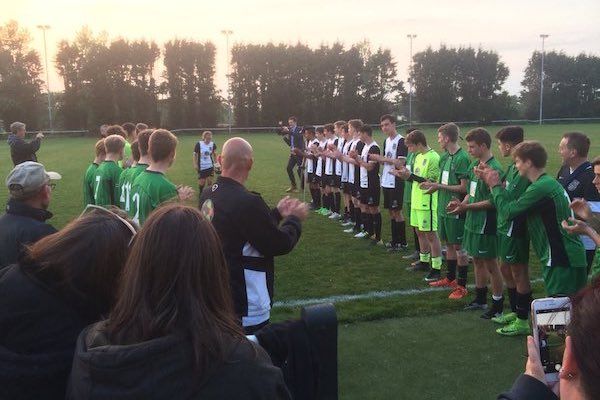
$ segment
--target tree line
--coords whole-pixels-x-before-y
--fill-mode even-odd
[[[70,41],[59,42],[56,59],[49,61],[63,79],[64,91],[53,94],[54,125],[62,129],[95,129],[102,123],[140,121],[171,128],[190,128],[213,127],[227,122],[227,99],[220,96],[214,81],[216,46],[211,42],[175,39],[159,47],[154,41],[117,39],[109,40],[105,34],[96,35],[85,27]],[[297,115],[303,123],[321,123],[338,119],[359,118],[372,123],[383,113],[408,114],[408,84],[398,79],[396,63],[388,49],[375,48],[365,41],[346,47],[341,42],[312,48],[304,44],[237,44],[232,47],[230,80],[231,102],[235,126],[271,126],[291,115]],[[437,49],[429,48],[414,55],[410,77],[413,89],[413,121],[486,121],[516,118],[537,119],[540,85],[540,52],[533,52],[526,69],[520,96],[511,96],[503,88],[510,71],[495,51],[469,47],[453,48],[442,46]],[[40,54],[31,48],[31,35],[13,20],[0,27],[0,119],[6,125],[15,120],[25,121],[33,129],[48,127],[47,106]],[[600,57],[584,54],[573,56],[553,51],[545,54],[544,97],[544,118],[600,117]],[[157,75],[159,61],[163,64],[161,75]]]

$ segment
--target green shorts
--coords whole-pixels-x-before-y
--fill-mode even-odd
[[[529,261],[529,241],[527,237],[516,238],[507,236],[499,233],[498,238],[498,256],[501,263],[512,264],[519,264],[528,265]]]
[[[591,272],[591,277],[594,278],[600,274],[600,248],[599,246],[596,250],[594,262],[593,261]]]
[[[440,241],[449,244],[458,245],[462,244],[464,236],[464,219],[460,218],[442,217],[438,216],[438,232]]]
[[[411,209],[410,214],[410,224],[414,227],[423,232],[437,231],[438,226],[438,222],[437,213],[435,210],[419,210]]]
[[[559,266],[549,267],[543,266],[542,275],[545,283],[546,291],[548,296],[569,295],[575,294],[587,284],[587,270],[586,266],[565,268]]]
[[[487,235],[475,233],[465,229],[462,247],[469,255],[475,258],[490,259],[497,258],[498,254],[497,235]]]

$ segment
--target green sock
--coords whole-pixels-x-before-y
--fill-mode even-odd
[[[438,257],[431,257],[431,264],[432,268],[437,270],[441,270],[442,262],[442,257],[440,256]]]
[[[429,263],[431,259],[431,257],[430,253],[420,253],[420,261],[424,263]]]

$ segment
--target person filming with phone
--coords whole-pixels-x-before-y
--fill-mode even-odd
[[[562,318],[560,314],[567,313],[564,308],[571,309],[567,316],[570,320],[566,327],[568,332],[564,341],[564,347],[559,345],[558,349],[565,348],[560,363],[553,365],[544,365],[540,356],[540,345],[542,341],[531,336],[527,338],[528,359],[526,364],[525,371],[515,382],[511,390],[498,396],[498,400],[552,400],[556,399],[569,400],[583,400],[600,399],[600,341],[600,280],[596,278],[591,285],[585,288],[572,298],[570,304],[567,298],[555,298],[541,299],[542,303],[538,314],[534,305],[533,312],[539,317],[544,312],[544,303],[566,301],[565,307],[561,307],[557,310],[550,310],[553,318]],[[549,325],[559,329],[555,331],[560,334],[561,329],[560,325]],[[546,345],[551,345],[551,339],[547,339]]]

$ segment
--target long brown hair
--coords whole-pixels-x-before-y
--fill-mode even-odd
[[[137,236],[125,268],[117,302],[109,318],[107,328],[109,337],[114,344],[133,344],[172,334],[181,335],[192,342],[195,369],[203,375],[211,366],[223,363],[231,338],[242,338],[241,326],[234,313],[229,284],[229,277],[219,238],[212,226],[197,209],[177,204],[168,204],[155,210]]]
[[[102,315],[107,315],[116,300],[118,281],[127,258],[128,248],[132,233],[117,217],[101,210],[93,210],[72,221],[60,231],[45,237],[28,247],[22,263],[24,271],[29,275],[43,282],[72,306],[86,313],[86,317],[94,322],[100,319]]]

